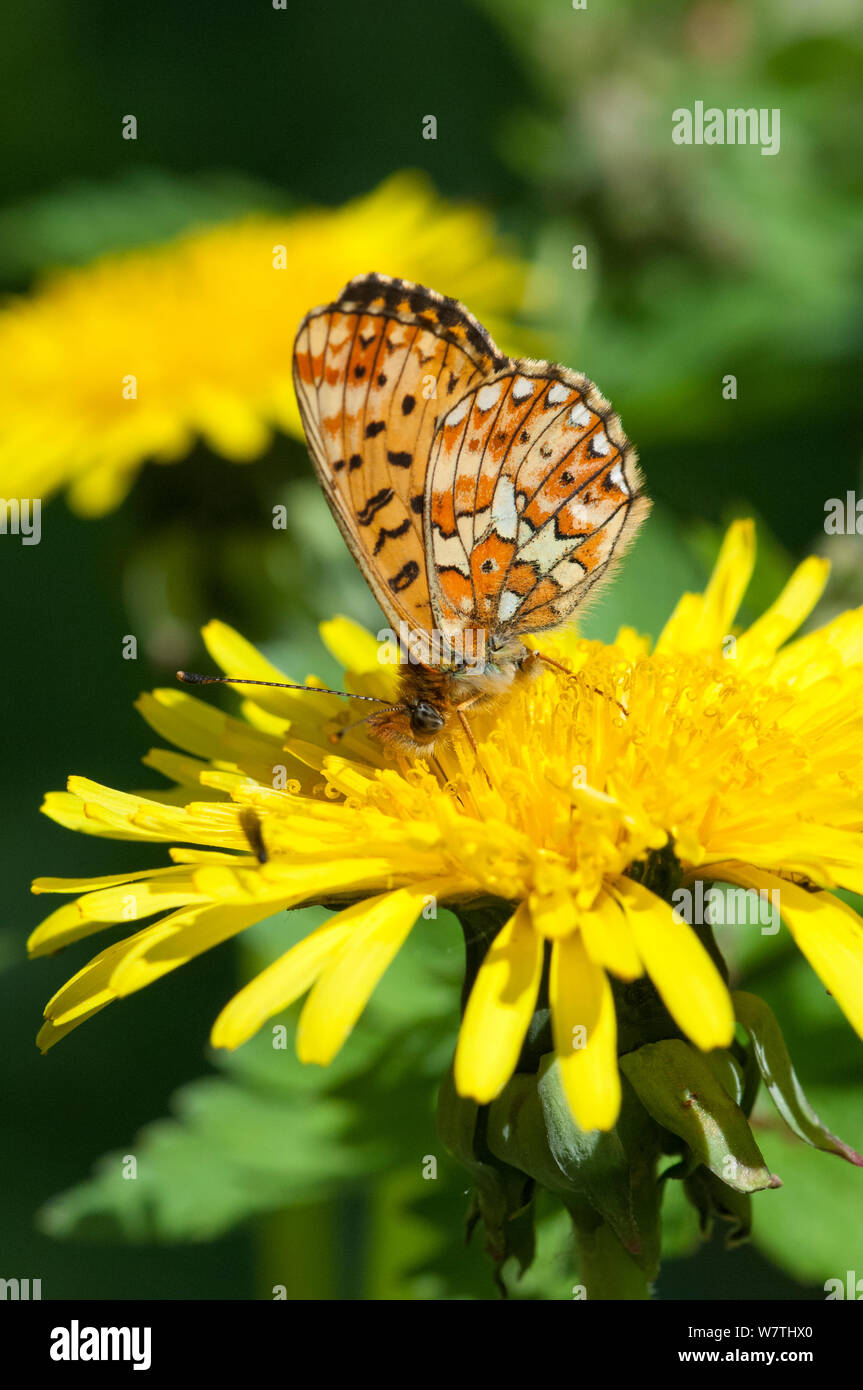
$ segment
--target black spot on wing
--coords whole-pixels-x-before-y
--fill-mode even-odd
[[[415,581],[419,574],[419,564],[414,560],[409,560],[399,572],[388,581],[389,588],[396,593],[401,592],[407,588]]]
[[[390,528],[381,528],[378,534],[373,551],[373,555],[378,555],[382,549],[387,540],[396,539],[400,537],[411,530],[412,526],[409,518],[405,518],[398,527]]]
[[[369,525],[376,514],[392,500],[394,493],[393,488],[383,488],[366,501],[363,507],[357,513],[357,518],[360,524],[364,526]]]
[[[366,427],[365,432],[365,438],[374,438],[386,428],[386,422],[382,420],[370,422]]]

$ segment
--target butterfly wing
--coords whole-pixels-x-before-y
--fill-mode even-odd
[[[452,631],[473,625],[498,638],[514,637],[561,624],[611,568],[635,534],[651,503],[640,492],[641,480],[634,452],[609,404],[586,377],[545,362],[512,361],[490,378],[471,385],[461,399],[442,416],[432,447],[427,486],[426,545],[430,560],[430,593],[437,626]]]
[[[480,324],[458,303],[410,282],[374,274],[353,278],[332,304],[311,311],[299,326],[294,349],[294,383],[311,456],[333,514],[372,591],[393,627],[402,619],[413,629],[431,630],[434,626],[423,519],[430,453],[439,416],[473,387],[509,364]]]

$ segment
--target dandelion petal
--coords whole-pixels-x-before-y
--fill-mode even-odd
[[[637,949],[646,969],[672,1017],[698,1047],[705,1051],[730,1044],[734,1029],[734,1014],[728,990],[707,951],[687,923],[675,921],[671,906],[632,879],[620,877],[613,887],[632,927]]]
[[[455,1084],[460,1094],[470,1096],[480,1103],[488,1103],[499,1094],[514,1070],[535,1005],[542,970],[543,944],[531,921],[527,906],[522,904],[495,938],[477,975],[461,1026],[454,1064]]]
[[[589,958],[580,934],[576,932],[553,943],[549,988],[555,1049],[559,1058],[564,1089],[575,1119],[582,1129],[611,1130],[616,1120],[620,1105],[620,1084],[616,1051],[617,1029],[612,991],[604,971]]]
[[[743,887],[778,891],[781,917],[788,927],[797,945],[858,1033],[863,1038],[863,919],[840,899],[827,892],[809,892],[795,884],[762,870],[734,865],[722,865],[722,877]]]
[[[303,1009],[297,1032],[297,1053],[302,1061],[327,1065],[343,1045],[377,984],[410,932],[428,897],[427,891],[412,888],[381,895],[355,905],[340,914],[341,922],[350,926],[349,942],[319,977]]]
[[[351,936],[352,924],[343,920],[349,916],[349,910],[335,916],[276,960],[233,997],[221,1012],[213,1025],[211,1040],[212,1046],[234,1049],[252,1037],[267,1019],[282,1011],[313,985],[323,970],[342,949]]]

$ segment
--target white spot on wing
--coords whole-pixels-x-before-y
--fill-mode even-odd
[[[619,461],[613,468],[609,475],[611,482],[617,486],[617,487],[628,496],[630,491],[623,473],[622,465]]]
[[[500,622],[506,622],[515,614],[521,602],[521,596],[507,589],[502,593],[498,609],[498,614]]]
[[[445,427],[455,426],[461,423],[464,419],[470,406],[470,398],[465,396],[449,413],[444,420]]]
[[[496,403],[500,396],[502,388],[502,382],[497,382],[483,387],[477,392],[476,399],[477,408],[482,412],[489,410]]]
[[[607,455],[611,450],[611,444],[604,430],[600,429],[592,437],[590,441],[590,449],[593,454],[601,456]]]
[[[519,551],[519,559],[537,564],[541,574],[546,575],[574,549],[574,542],[572,536],[555,537],[553,520],[544,524]]]
[[[502,539],[509,540],[515,540],[518,521],[516,508],[514,487],[511,479],[501,476],[496,486],[492,502],[492,522],[495,530]]]
[[[559,404],[568,398],[569,390],[564,384],[557,382],[549,390],[547,397],[548,404],[553,405]]]
[[[573,426],[577,426],[586,427],[591,422],[591,414],[582,402],[578,402],[572,409],[568,418],[568,423]]]
[[[587,574],[586,566],[572,555],[558,562],[550,572],[550,576],[564,589],[571,589],[582,581]]]
[[[518,376],[513,385],[511,394],[513,399],[517,401],[521,401],[533,394],[534,386],[533,382],[522,376]]]

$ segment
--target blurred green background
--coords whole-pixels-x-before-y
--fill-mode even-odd
[[[104,0],[44,0],[2,19],[0,277],[7,292],[26,293],[44,272],[258,209],[342,204],[400,169],[424,169],[442,195],[481,203],[531,267],[523,322],[549,355],[589,373],[612,398],[638,448],[657,508],[624,573],[586,623],[588,633],[610,637],[621,620],[655,633],[683,588],[702,585],[729,517],[756,515],[760,555],[744,618],[774,597],[794,561],[815,549],[832,556],[836,576],[818,617],[863,601],[860,537],[824,537],[824,501],[861,485],[863,46],[859,3],[643,3],[621,0],[574,12],[565,0],[299,5],[115,6]],[[309,926],[299,915],[273,920],[100,1015],[43,1060],[32,1045],[45,999],[94,953],[90,943],[26,966],[22,942],[43,913],[27,889],[36,874],[101,873],[165,862],[162,850],[71,835],[37,815],[40,796],[75,771],[123,788],[148,784],[137,762],[154,740],[131,707],[135,695],[203,658],[196,629],[213,615],[232,623],[295,672],[337,677],[316,643],[315,621],[336,611],[379,620],[318,494],[303,447],[283,436],[253,465],[238,468],[201,448],[172,468],[145,467],[121,508],[96,522],[73,517],[61,496],[46,504],[39,547],[0,537],[5,664],[2,783],[6,905],[0,937],[3,1096],[0,1277],[42,1278],[43,1297],[258,1298],[284,1284],[288,1298],[488,1298],[495,1290],[479,1245],[461,1250],[466,1179],[442,1153],[434,1128],[434,1092],[454,1041],[461,953],[454,922],[426,923],[390,971],[340,1060],[328,1073],[303,1068],[264,1037],[217,1064],[203,1050],[211,1021],[240,979]],[[671,1201],[661,1297],[823,1298],[823,1280],[862,1266],[863,1174],[784,1137],[765,1110],[758,1138],[785,1188],[756,1196],[754,1244],[726,1254],[718,1238],[699,1248],[692,1217]],[[729,944],[739,983],[763,995],[779,1015],[800,1075],[825,1122],[860,1149],[863,1049],[785,937]],[[781,109],[781,153],[769,159],[751,147],[677,147],[670,139],[672,110],[694,103]],[[540,1259],[513,1296],[566,1299],[576,1278],[561,1220],[550,1206],[540,1223]],[[119,1183],[117,1154],[138,1156],[138,1182]],[[289,533],[272,532],[271,505],[289,503]],[[139,116],[138,142],[118,138],[125,112]],[[124,634],[139,635],[139,660],[120,659]],[[439,1155],[438,1181],[421,1180],[426,1154]],[[438,116],[438,140],[420,138],[424,114]],[[737,400],[723,400],[722,378],[737,376]],[[572,268],[573,246],[587,246],[587,269]]]

